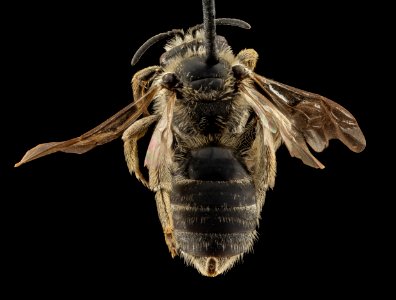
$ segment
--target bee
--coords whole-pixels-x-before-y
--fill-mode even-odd
[[[225,25],[249,29],[251,25],[239,19],[223,18],[216,19],[214,0],[203,0],[203,23],[190,28],[186,32],[178,29],[165,32],[148,39],[133,56],[132,65],[136,64],[144,53],[157,42],[167,39],[166,50],[161,56],[159,65],[148,67],[137,72],[132,78],[133,102],[101,124],[79,137],[64,141],[40,144],[28,151],[16,166],[59,151],[81,154],[122,136],[126,162],[130,173],[134,173],[137,179],[154,192],[159,217],[171,256],[181,256],[187,264],[194,266],[202,275],[214,277],[228,270],[252,249],[257,236],[257,229],[267,190],[274,187],[276,171],[276,152],[281,143],[285,144],[291,156],[298,158],[308,166],[323,169],[324,165],[311,154],[309,147],[318,152],[324,150],[331,139],[338,139],[354,152],[360,152],[365,148],[366,142],[355,118],[343,107],[327,98],[280,83],[255,73],[258,54],[254,49],[245,49],[235,55],[224,37],[216,34],[216,27]],[[143,164],[139,161],[138,141],[148,133],[152,133]],[[148,169],[148,177],[142,171],[142,164]]]

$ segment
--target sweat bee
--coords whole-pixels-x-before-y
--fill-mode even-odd
[[[161,40],[167,39],[166,50],[161,56],[159,65],[146,68],[137,72],[132,78],[133,102],[101,124],[79,137],[64,141],[40,144],[28,151],[16,166],[58,151],[81,154],[122,136],[126,161],[129,171],[148,188],[154,192],[159,216],[166,242],[172,257],[179,255],[190,265],[194,266],[202,275],[214,277],[228,270],[246,253],[251,251],[257,236],[257,228],[267,189],[274,187],[276,168],[276,151],[283,142],[291,155],[300,159],[307,165],[316,168],[325,168],[310,152],[309,146],[318,153],[327,147],[330,139],[338,139],[354,152],[361,152],[365,147],[365,139],[354,117],[342,106],[322,96],[297,89],[259,75],[254,71],[259,56],[254,49],[245,49],[234,55],[225,38],[216,34],[216,26],[231,26],[249,29],[251,25],[239,19],[215,18],[214,0],[203,0],[203,23],[190,28],[185,32],[181,30],[172,30],[157,35],[147,40],[137,51],[132,60],[132,66],[137,63],[146,50]],[[153,131],[143,164],[148,169],[148,179],[142,171],[138,153],[138,141],[151,130]]]

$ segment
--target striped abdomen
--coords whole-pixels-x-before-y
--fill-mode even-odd
[[[221,258],[236,256],[248,251],[253,245],[257,220],[257,211],[254,186],[247,172],[229,149],[217,147],[206,147],[192,152],[191,157],[187,165],[186,178],[176,177],[173,183],[173,190],[171,196],[171,204],[174,227],[174,235],[178,249],[182,254],[186,254],[194,257]]]

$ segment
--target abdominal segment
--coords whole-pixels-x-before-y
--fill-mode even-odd
[[[187,256],[191,258],[213,258],[224,259],[241,255],[251,249],[256,235],[257,217],[257,210],[254,186],[246,170],[233,154],[230,149],[218,147],[205,147],[192,152],[187,164],[187,169],[184,176],[175,176],[170,199],[174,229],[174,236],[178,250],[182,256]]]

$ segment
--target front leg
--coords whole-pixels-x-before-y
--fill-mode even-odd
[[[148,90],[152,84],[153,81],[161,70],[161,67],[157,66],[152,66],[141,70],[136,73],[135,74],[132,79],[132,84],[133,96],[135,101],[139,99],[144,95],[145,95]],[[147,112],[147,107],[144,107],[143,115],[148,116],[149,114],[148,110]]]

